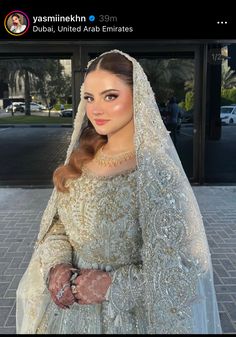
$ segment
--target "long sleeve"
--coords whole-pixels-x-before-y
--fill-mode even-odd
[[[60,263],[66,263],[71,264],[72,260],[72,247],[68,239],[64,226],[59,217],[57,213],[53,219],[52,224],[43,241],[40,246],[40,250],[41,266],[44,280],[46,280],[50,269],[56,265]]]
[[[118,269],[114,272],[111,272],[112,279],[112,283],[107,292],[106,297],[110,303],[110,307],[116,314],[128,311],[132,309],[137,306],[138,307],[143,305],[143,290],[144,283],[143,285],[142,265],[130,264],[132,265],[125,266]]]

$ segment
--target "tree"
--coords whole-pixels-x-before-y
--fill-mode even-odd
[[[30,106],[31,97],[32,83],[32,78],[37,77],[44,76],[46,71],[47,71],[44,66],[45,60],[27,59],[15,59],[10,61],[8,64],[9,84],[14,90],[17,86],[18,83],[19,85],[23,79],[24,86],[25,106],[25,115],[31,115]]]
[[[171,58],[167,59],[143,59],[139,60],[145,71],[154,91],[159,102],[166,102],[172,95],[176,96],[180,100],[184,95],[184,85],[186,81],[191,81],[194,77],[194,61],[191,59],[184,59]]]
[[[221,92],[221,104],[223,105],[227,105],[236,103],[236,87],[229,89],[222,89]]]
[[[230,89],[234,87],[236,87],[236,75],[235,71],[232,70],[228,65],[226,60],[222,62],[222,70],[221,77],[222,75],[221,82],[221,89]]]
[[[59,60],[48,60],[46,67],[47,71],[44,75],[39,78],[36,78],[35,85],[35,89],[37,93],[41,96],[45,103],[49,108],[49,117],[50,115],[50,111],[57,100],[57,97],[60,96],[61,92],[60,84],[62,81],[62,74],[63,66],[61,65]]]
[[[5,68],[5,75],[8,79],[9,84],[12,89],[16,89],[18,86],[22,86],[22,79],[24,84],[25,106],[25,114],[30,116],[30,110],[31,92],[40,88],[40,92],[47,102],[47,97],[48,93],[46,88],[44,86],[47,81],[51,81],[50,86],[51,87],[50,92],[55,96],[61,91],[59,83],[61,82],[63,66],[61,65],[59,60],[47,59],[12,59],[10,60],[0,62],[0,69]]]
[[[55,62],[48,64],[47,74],[36,81],[35,86],[36,90],[42,97],[46,105],[49,106],[51,102],[56,102],[59,97],[65,100],[71,95],[72,89],[71,80],[71,76],[65,75],[63,71],[63,67],[58,59],[57,62]],[[49,113],[50,115],[50,108]]]

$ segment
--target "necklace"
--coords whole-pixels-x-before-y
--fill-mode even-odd
[[[118,165],[122,163],[123,162],[135,157],[135,150],[127,151],[114,155],[110,155],[104,154],[103,149],[104,146],[102,146],[97,152],[94,158],[94,159],[100,166],[107,167],[113,167]]]

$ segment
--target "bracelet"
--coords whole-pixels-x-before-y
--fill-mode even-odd
[[[65,291],[66,286],[67,287],[70,287],[70,283],[65,283],[61,289],[57,292],[56,297],[59,301],[60,299],[63,295]]]
[[[57,300],[60,300],[63,296],[66,288],[68,287],[76,287],[72,285],[76,284],[74,282],[75,278],[76,279],[79,274],[79,269],[72,268],[71,270],[72,274],[70,279],[69,282],[65,283],[61,289],[57,292],[56,296]],[[48,276],[47,280],[47,284],[48,284],[49,278]],[[72,290],[74,288],[70,289]]]

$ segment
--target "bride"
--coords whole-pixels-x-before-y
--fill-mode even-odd
[[[152,89],[140,64],[130,56],[118,50],[112,50],[89,62],[81,92],[81,100],[75,120],[73,132],[65,163],[54,172],[54,189],[43,216],[37,242],[31,261],[17,288],[17,333],[56,334],[198,334],[213,334],[222,333],[215,293],[211,260],[201,215],[195,198],[168,132],[163,124]]]

